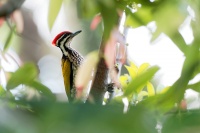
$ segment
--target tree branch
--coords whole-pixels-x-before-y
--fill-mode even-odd
[[[90,97],[92,97],[95,103],[100,104],[102,104],[104,97],[105,93],[107,90],[109,84],[108,83],[108,79],[109,69],[106,64],[105,61],[104,57],[104,53],[106,42],[104,35],[103,34],[102,41],[100,48],[99,58],[100,58],[99,62],[97,66],[97,70],[95,74],[95,75],[91,89],[90,93]],[[119,19],[119,20],[115,26],[114,25],[114,29],[115,27],[119,27],[121,19],[121,13]],[[104,28],[106,28],[105,26]],[[105,29],[104,30],[105,32]]]
[[[100,104],[102,104],[103,99],[106,91],[106,87],[108,83],[107,82],[109,69],[107,67],[105,63],[105,61],[103,57],[100,57],[100,60],[97,66],[97,70],[95,75],[96,75],[94,79],[92,87],[90,93],[90,97],[91,95],[95,103]]]

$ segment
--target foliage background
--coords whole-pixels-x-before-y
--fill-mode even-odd
[[[24,31],[17,36],[5,21],[0,27],[1,59],[0,111],[0,128],[1,132],[67,132],[136,132],[140,133],[145,132],[167,132],[179,132],[183,133],[199,131],[199,109],[187,109],[187,103],[184,99],[184,94],[187,89],[192,89],[199,92],[199,81],[191,84],[190,81],[199,74],[199,31],[199,12],[200,2],[197,0],[182,0],[180,1],[176,0],[148,1],[144,0],[140,1],[136,0],[98,0],[60,1],[50,0],[48,6],[48,13],[50,14],[45,24],[41,23],[42,26],[52,28],[52,32],[41,37],[40,31],[36,26],[33,19],[34,16],[24,8],[20,8],[24,21]],[[78,103],[70,104],[56,100],[56,95],[49,90],[50,89],[41,83],[45,77],[49,83],[56,80],[58,84],[50,86],[57,89],[62,88],[62,79],[57,77],[61,74],[60,70],[55,69],[60,66],[58,61],[50,53],[59,55],[60,51],[56,51],[50,46],[52,37],[62,30],[61,22],[56,22],[61,3],[65,14],[68,15],[62,22],[71,24],[66,29],[72,30],[83,29],[86,33],[80,37],[80,41],[74,42],[78,50],[82,50],[83,55],[93,50],[98,49],[101,39],[102,34],[108,39],[110,32],[115,25],[118,19],[117,14],[117,10],[124,10],[126,14],[125,25],[129,27],[134,28],[141,26],[145,26],[152,22],[156,22],[156,30],[152,32],[152,41],[156,39],[161,33],[167,35],[181,51],[185,57],[180,76],[175,83],[166,89],[161,93],[154,89],[157,87],[151,84],[153,77],[159,68],[155,66],[144,65],[139,67],[133,63],[127,66],[127,75],[121,78],[121,82],[127,82],[123,88],[123,95],[116,97],[110,103],[104,106],[92,104],[86,104]],[[178,29],[181,25],[188,16],[192,17],[191,25],[193,33],[194,39],[191,43],[187,44]],[[92,18],[101,11],[104,28],[103,32],[101,25],[94,31],[91,32],[89,28]],[[129,104],[127,113],[123,113],[125,108],[123,101],[124,97]],[[133,73],[137,73],[139,68],[145,68],[143,71],[133,78]],[[194,15],[189,14],[187,9],[192,8]],[[15,27],[17,20],[15,23],[11,23],[11,27]],[[38,10],[34,6],[33,10]],[[9,21],[13,17],[9,16]],[[69,17],[73,21],[68,21]],[[41,61],[43,56],[43,62]],[[41,71],[42,69],[47,71]]]

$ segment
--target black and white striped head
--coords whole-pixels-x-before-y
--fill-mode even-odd
[[[68,31],[64,31],[57,35],[52,42],[52,44],[58,47],[63,51],[64,47],[66,47],[70,46],[71,41],[73,38],[74,37],[80,33],[81,33],[81,30],[78,31],[73,33],[72,33]]]

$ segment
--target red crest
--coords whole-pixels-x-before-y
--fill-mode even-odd
[[[57,40],[64,34],[68,33],[68,34],[72,33],[68,31],[64,31],[60,33],[53,39],[52,44],[55,45],[56,45]]]

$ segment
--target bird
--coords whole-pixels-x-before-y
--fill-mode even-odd
[[[64,31],[60,33],[53,39],[52,44],[55,46],[59,47],[62,52],[62,56],[61,63],[62,73],[64,81],[65,90],[68,98],[68,101],[71,102],[75,100],[76,94],[75,80],[77,72],[77,71],[79,67],[82,63],[83,62],[83,58],[81,54],[74,49],[70,47],[71,42],[73,38],[77,35],[83,31],[80,30],[73,33],[69,31]]]

